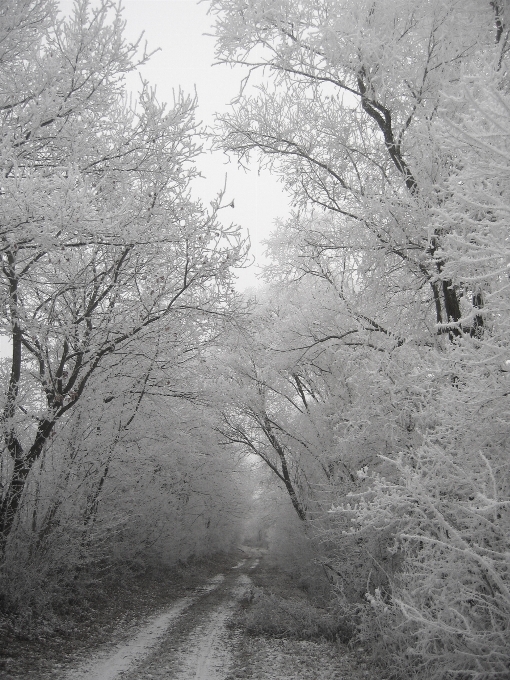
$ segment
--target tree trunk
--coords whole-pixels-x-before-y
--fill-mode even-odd
[[[34,443],[25,455],[17,438],[11,433],[12,441],[7,444],[12,455],[14,450],[14,470],[6,493],[0,507],[0,556],[4,551],[7,540],[12,530],[29,474],[35,462],[41,454],[43,447],[55,424],[54,421],[45,420],[40,423]]]
[[[473,324],[470,333],[471,337],[482,338],[484,329],[484,320],[483,315],[477,314],[474,318]],[[484,305],[483,295],[480,291],[473,294],[472,299],[472,303],[474,308],[479,309],[483,309]]]
[[[92,498],[87,507],[84,518],[84,525],[90,529],[92,528],[96,520],[101,492],[109,472],[109,467],[111,460],[111,456],[108,460],[104,469],[97,487],[92,496]]]
[[[281,444],[274,433],[268,416],[264,412],[262,428],[273,448],[279,456],[282,469],[282,473],[281,477],[287,490],[293,506],[297,514],[301,521],[306,521],[306,511],[305,509],[299,500],[291,480],[286,459],[284,447]]]
[[[436,311],[436,319],[438,324],[444,324],[455,323],[459,321],[461,317],[460,305],[457,294],[453,288],[453,284],[451,280],[432,281],[431,283]],[[448,334],[451,340],[461,335],[461,330],[455,326],[448,329]],[[439,333],[445,332],[440,330]]]

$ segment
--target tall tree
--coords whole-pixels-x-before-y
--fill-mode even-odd
[[[171,346],[194,337],[194,346],[213,337],[215,321],[229,314],[232,298],[231,269],[242,257],[244,246],[238,229],[222,227],[216,220],[217,202],[210,213],[190,198],[189,185],[196,172],[193,161],[199,152],[194,117],[196,102],[180,93],[170,108],[158,102],[155,92],[144,82],[135,104],[126,95],[124,77],[148,57],[123,39],[122,11],[107,0],[95,4],[78,0],[69,19],[60,20],[52,0],[25,0],[13,7],[9,3],[2,8],[4,37],[0,61],[0,152],[2,176],[1,268],[2,334],[10,339],[12,348],[2,415],[3,440],[9,461],[5,467],[0,512],[0,533],[4,543],[12,529],[28,476],[56,425],[81,400],[91,376],[101,371],[108,357],[121,357],[147,343],[154,343],[158,336]]]
[[[295,3],[254,0],[211,0],[211,12],[216,16],[217,56],[220,61],[263,70],[269,79],[254,96],[245,89],[229,114],[220,116],[220,145],[244,162],[256,151],[265,163],[277,171],[301,213],[314,206],[335,214],[335,247],[365,253],[374,263],[374,254],[378,255],[377,269],[380,276],[399,268],[405,272],[406,287],[420,292],[425,312],[433,311],[438,331],[453,338],[461,335],[459,291],[445,268],[443,245],[446,231],[434,222],[433,211],[442,204],[442,189],[452,169],[452,157],[442,149],[433,129],[444,103],[446,91],[452,92],[458,85],[460,74],[484,52],[498,65],[508,47],[508,28],[501,4],[435,0],[417,5],[413,0],[380,1],[325,0]]]

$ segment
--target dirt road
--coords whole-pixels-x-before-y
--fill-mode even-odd
[[[278,577],[264,562],[256,550],[247,549],[245,558],[236,564],[224,559],[217,574],[187,592],[181,588],[182,596],[151,616],[138,621],[127,629],[122,624],[92,648],[83,645],[80,658],[73,654],[65,656],[66,664],[53,663],[48,671],[31,670],[24,675],[0,675],[0,679],[23,680],[34,677],[40,680],[319,680],[384,680],[380,675],[373,673],[358,652],[336,643],[311,640],[282,639],[244,634],[238,616],[244,598],[244,612],[249,601],[244,596],[253,589],[252,578],[256,585],[255,592],[260,592],[260,587],[278,590]],[[283,595],[291,596],[290,588],[280,588]]]
[[[247,572],[257,564],[257,558],[249,558],[236,564],[229,572],[217,575],[185,597],[178,600],[167,609],[148,621],[131,640],[109,650],[97,650],[78,667],[60,676],[64,680],[141,680],[150,679],[181,680],[222,680],[228,675],[236,645],[235,634],[227,629],[228,621],[251,582]]]

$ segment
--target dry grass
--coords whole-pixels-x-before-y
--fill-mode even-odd
[[[272,593],[267,594],[262,591],[257,591],[251,604],[246,609],[240,620],[242,627],[251,635],[262,635],[278,638],[285,638],[297,640],[325,640],[346,642],[350,640],[353,634],[353,627],[349,623],[347,618],[338,611],[318,607],[303,598],[285,598]]]

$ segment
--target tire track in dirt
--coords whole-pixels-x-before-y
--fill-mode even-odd
[[[134,638],[128,642],[117,647],[114,653],[87,661],[81,667],[65,676],[65,680],[114,680],[142,662],[153,650],[175,622],[199,599],[217,589],[225,579],[224,574],[219,574],[211,579],[202,586],[196,588],[192,594],[178,600],[166,611],[149,620]]]
[[[251,584],[250,578],[245,574],[241,574],[237,579],[227,601],[221,602],[207,618],[205,622],[197,626],[183,643],[176,654],[176,666],[179,670],[170,676],[174,680],[223,680],[228,674],[232,661],[235,644],[227,628],[227,624],[239,601]]]

